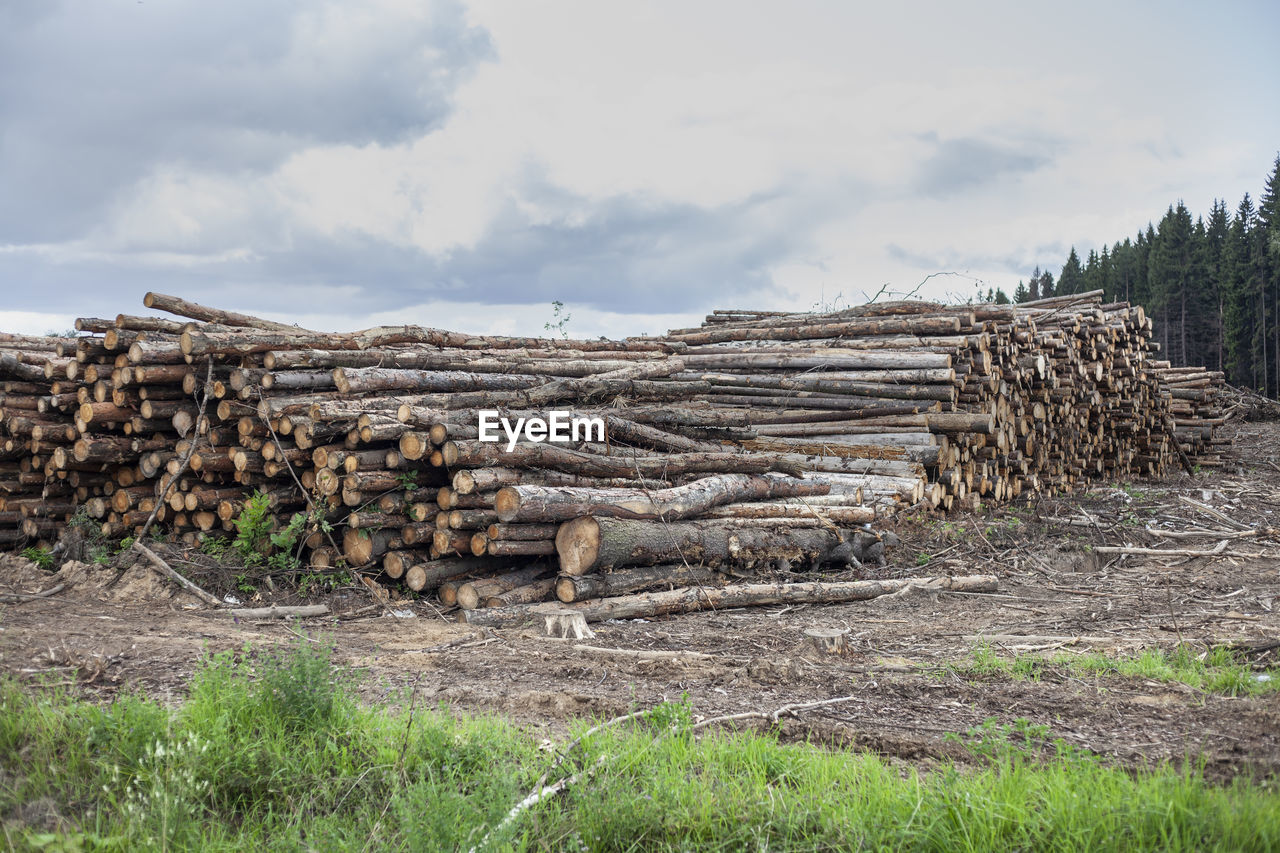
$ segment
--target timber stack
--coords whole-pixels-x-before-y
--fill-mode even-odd
[[[113,537],[132,535],[152,517],[190,542],[231,531],[245,499],[258,492],[282,521],[304,511],[311,525],[302,552],[312,567],[380,568],[386,577],[469,610],[623,596],[660,588],[713,586],[725,575],[781,574],[883,560],[884,543],[872,527],[877,518],[907,506],[949,508],[1049,491],[1069,491],[1089,478],[1162,474],[1180,453],[1213,464],[1220,375],[1155,362],[1150,321],[1140,309],[1086,294],[1012,306],[892,302],[821,314],[718,310],[701,327],[622,341],[478,336],[412,326],[327,334],[149,293],[145,305],[183,319],[126,315],[78,320],[76,338],[0,337],[4,442],[0,456],[0,542],[49,539],[76,512]],[[580,433],[567,443],[546,442],[547,416],[555,410]]]

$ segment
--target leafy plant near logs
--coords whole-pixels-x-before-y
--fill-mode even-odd
[[[328,534],[333,530],[331,524],[316,510],[294,513],[284,527],[278,527],[269,495],[259,490],[247,499],[234,523],[238,533],[229,546],[246,567],[263,566],[275,573],[301,573],[303,566],[300,556],[305,541],[310,534],[317,532]],[[305,594],[316,585],[318,576],[309,573],[298,579],[299,592]],[[327,578],[331,587],[334,578]]]

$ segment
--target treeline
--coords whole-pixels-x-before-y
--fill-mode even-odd
[[[1247,193],[1233,211],[1221,200],[1215,201],[1207,218],[1192,215],[1181,201],[1169,207],[1159,223],[1099,251],[1091,250],[1083,263],[1073,247],[1056,281],[1050,272],[1037,270],[1014,292],[1014,302],[1101,289],[1109,301],[1123,300],[1142,305],[1154,319],[1161,351],[1175,366],[1200,365],[1226,372],[1230,383],[1280,398],[1280,160],[1279,156],[1257,203]]]

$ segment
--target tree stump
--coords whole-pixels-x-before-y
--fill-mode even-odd
[[[806,650],[822,655],[838,655],[848,653],[849,647],[846,638],[847,632],[839,629],[821,628],[808,628],[803,631]]]
[[[560,638],[587,639],[594,637],[594,633],[588,626],[582,613],[574,609],[565,608],[544,611],[544,632],[547,636]]]

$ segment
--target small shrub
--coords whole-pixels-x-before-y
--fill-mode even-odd
[[[234,523],[238,533],[233,542],[233,547],[245,565],[261,565],[265,560],[271,545],[271,536],[274,518],[271,512],[270,497],[259,489],[246,500]]]
[[[219,559],[226,555],[233,545],[232,540],[227,538],[218,536],[219,537],[208,537],[201,541],[199,550],[204,554],[214,558]]]
[[[25,549],[21,552],[21,556],[36,564],[41,570],[50,571],[53,569],[54,559],[52,554],[48,551],[42,548],[36,546],[32,546]]]
[[[262,674],[258,689],[258,697],[264,709],[289,731],[325,729],[334,721],[345,697],[344,685],[331,662],[332,645],[300,639],[290,651],[269,653],[262,659]]]

